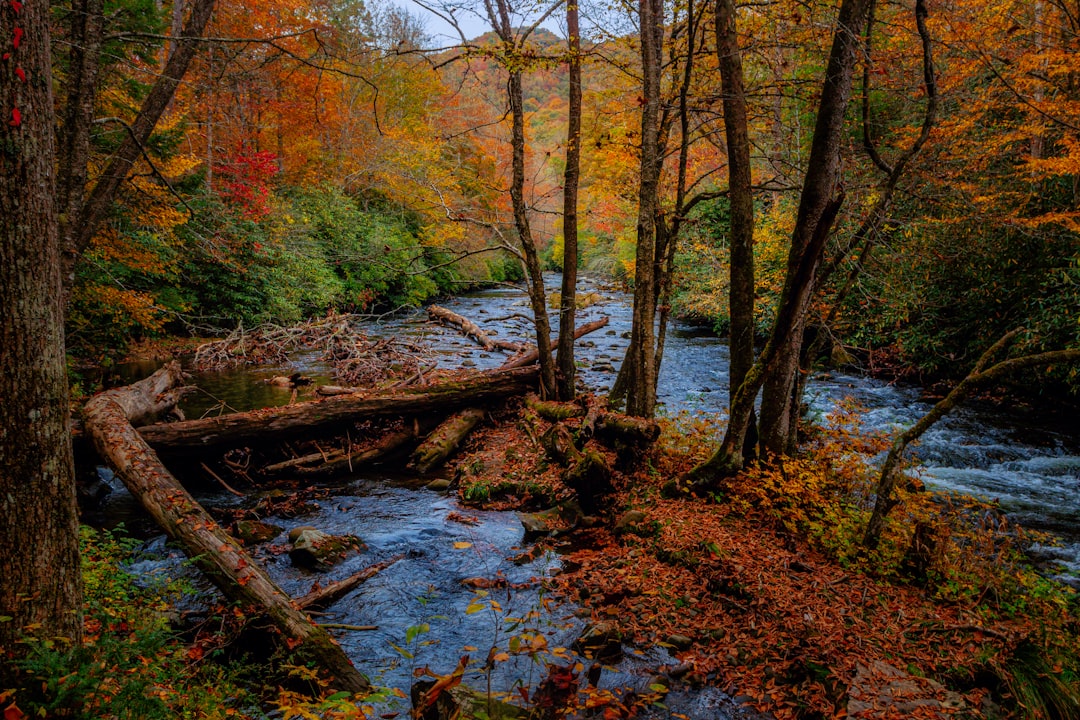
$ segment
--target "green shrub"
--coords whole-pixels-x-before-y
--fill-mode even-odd
[[[245,716],[239,709],[254,705],[252,697],[238,684],[235,671],[196,657],[193,650],[178,640],[165,613],[182,588],[175,582],[148,583],[124,570],[127,562],[138,543],[120,535],[83,528],[80,535],[85,596],[84,612],[85,638],[81,648],[50,638],[24,637],[25,652],[17,662],[17,670],[23,680],[7,700],[30,717],[127,718],[134,720],[170,719],[181,717],[211,718]]]

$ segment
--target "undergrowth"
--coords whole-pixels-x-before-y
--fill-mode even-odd
[[[175,602],[191,590],[181,581],[137,575],[127,569],[141,544],[120,532],[99,531],[84,526],[79,530],[84,591],[84,641],[79,647],[57,638],[37,637],[32,630],[21,639],[24,646],[16,662],[16,688],[0,688],[0,712],[5,720],[19,720],[24,717],[59,718],[106,718],[149,720],[282,717],[363,718],[363,710],[346,694],[332,694],[310,669],[279,663],[269,675],[266,668],[228,647],[249,620],[237,607],[215,607],[203,628],[176,628]]]
[[[860,544],[872,506],[879,472],[870,459],[887,448],[890,438],[865,434],[859,423],[859,408],[849,405],[833,415],[825,427],[813,428],[802,454],[749,469],[726,483],[712,498],[720,504],[722,515],[759,519],[784,538],[795,538],[837,565],[875,583],[886,593],[889,587],[918,592],[928,611],[940,610],[940,618],[925,617],[901,633],[913,657],[923,654],[928,672],[962,690],[983,682],[1011,712],[1027,718],[1080,718],[1080,603],[1074,589],[1041,576],[1024,554],[1034,542],[1051,542],[1048,536],[1012,525],[997,504],[959,495],[927,492],[912,468],[913,479],[888,522],[883,543],[875,550],[868,551]],[[700,421],[668,426],[664,475],[681,473],[695,461],[698,444],[705,442]],[[959,649],[931,641],[929,636],[960,631],[973,636]],[[882,649],[901,657],[905,649],[883,643]],[[692,541],[682,538],[674,545],[692,548]],[[670,542],[657,556],[672,555]],[[703,559],[714,554],[700,549],[695,553]]]

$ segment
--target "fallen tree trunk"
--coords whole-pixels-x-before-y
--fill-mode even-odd
[[[598,416],[593,427],[595,437],[601,440],[622,442],[628,445],[643,447],[650,445],[658,439],[661,431],[658,423],[654,420],[629,416],[615,413],[605,412]]]
[[[486,350],[491,351],[495,349],[495,345],[484,330],[468,319],[445,308],[436,305],[432,305],[427,308],[429,318],[455,327],[460,330],[462,334],[474,340]]]
[[[405,557],[405,554],[398,554],[384,561],[374,564],[347,578],[333,582],[309,593],[295,600],[296,605],[301,609],[318,608],[326,607],[378,573]]]
[[[587,408],[582,404],[575,402],[543,401],[534,395],[526,397],[526,406],[543,419],[555,422],[577,417],[584,417],[587,413]]]
[[[535,348],[530,351],[510,358],[499,368],[502,370],[507,370],[527,366],[537,362],[539,359],[539,351]],[[607,325],[609,320],[606,316],[598,320],[583,324],[576,329],[574,333],[575,340],[578,339]]]
[[[473,339],[487,351],[502,350],[510,352],[520,352],[525,346],[521,343],[516,343],[493,337],[469,319],[440,306],[432,305],[427,308],[429,318],[457,328],[465,336]]]
[[[294,655],[327,671],[334,685],[349,692],[368,692],[371,686],[326,631],[314,624],[269,577],[251,556],[222,528],[218,525],[165,468],[155,453],[132,426],[128,414],[136,415],[162,402],[161,398],[181,377],[178,363],[171,363],[149,378],[133,385],[104,392],[91,399],[84,408],[85,428],[101,457],[106,459],[129,490],[170,537],[182,544],[186,552],[230,600],[254,607],[267,616],[293,648]]]
[[[437,427],[412,454],[411,461],[418,473],[424,474],[443,464],[464,438],[480,421],[484,416],[484,410],[477,408],[469,408],[452,416]]]
[[[277,408],[270,408],[197,420],[150,425],[140,429],[140,433],[146,441],[157,448],[170,450],[264,443],[359,419],[439,412],[484,404],[533,389],[538,378],[538,369],[532,367],[479,373],[467,378],[411,388],[339,396]]]

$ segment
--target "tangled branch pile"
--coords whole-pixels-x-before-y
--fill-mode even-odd
[[[269,324],[253,330],[240,327],[224,338],[201,345],[196,350],[193,365],[199,371],[221,370],[242,365],[269,364],[282,364],[288,361],[289,354],[301,350],[320,350],[324,359],[333,366],[340,381],[352,385],[373,385],[379,381],[407,378],[420,373],[423,366],[430,365],[430,350],[420,343],[392,338],[372,338],[358,329],[361,315],[330,313],[325,317],[286,327]]]

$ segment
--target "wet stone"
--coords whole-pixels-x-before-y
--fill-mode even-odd
[[[614,623],[608,622],[602,622],[589,625],[573,644],[572,649],[577,652],[591,658],[602,662],[611,663],[617,662],[622,659],[623,651],[621,640],[621,635]]]
[[[233,535],[245,545],[251,545],[270,541],[275,537],[282,532],[283,528],[273,524],[252,520],[242,520],[235,523],[233,527]]]
[[[363,542],[354,536],[346,535],[338,536],[330,535],[310,526],[302,526],[291,529],[289,539],[293,546],[289,553],[290,558],[295,566],[310,569],[325,570],[342,560],[348,552],[363,549]]]

